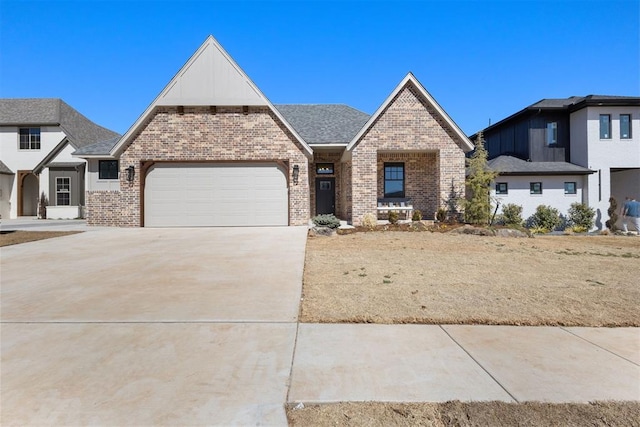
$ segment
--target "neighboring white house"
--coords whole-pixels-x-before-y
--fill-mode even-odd
[[[491,190],[491,196],[502,206],[509,204],[515,204],[523,207],[522,215],[524,220],[534,214],[537,206],[542,204],[549,205],[559,210],[563,215],[567,214],[572,203],[586,203],[583,190],[586,184],[587,178],[594,171],[566,162],[529,162],[510,156],[500,156],[489,161],[488,166],[492,169],[500,173],[493,184]]]
[[[4,218],[15,218],[21,216],[38,216],[39,199],[43,192],[48,200],[47,218],[73,218],[82,217],[85,197],[85,161],[70,156],[76,149],[118,136],[118,134],[95,124],[60,99],[0,99],[0,174],[0,215]]]
[[[596,211],[595,224],[596,229],[603,229],[608,218],[609,198],[614,197],[620,206],[626,196],[640,198],[640,98],[632,97],[590,95],[585,97],[573,97],[562,99],[544,99],[483,130],[486,146],[490,160],[489,166],[500,173],[492,187],[493,194],[502,204],[513,203],[523,206],[523,217],[528,218],[539,204],[550,205],[565,215],[572,202],[586,203]]]

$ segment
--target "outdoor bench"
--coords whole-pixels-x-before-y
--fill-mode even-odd
[[[391,212],[405,213],[405,219],[411,219],[413,212],[413,206],[410,198],[382,198],[378,200],[377,205],[377,210],[379,214],[387,214]]]

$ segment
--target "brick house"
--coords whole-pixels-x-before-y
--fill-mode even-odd
[[[400,201],[422,211],[426,218],[432,217],[452,189],[464,192],[464,155],[473,148],[469,140],[410,72],[372,116],[344,105],[273,105],[211,35],[123,136],[77,150],[73,155],[86,159],[89,165],[86,207],[88,223],[92,225],[137,226],[240,226],[304,225],[317,213],[331,213],[357,226],[365,213],[378,213],[381,201]],[[120,173],[107,178],[97,173],[107,167],[116,168]]]

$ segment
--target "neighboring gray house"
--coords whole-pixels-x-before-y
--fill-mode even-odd
[[[74,218],[82,216],[85,197],[85,160],[72,157],[71,153],[76,150],[103,140],[116,137],[117,133],[96,124],[91,121],[60,99],[0,99],[0,158],[2,162],[0,169],[0,215],[4,218],[13,218],[21,216],[36,216],[38,212],[39,195],[43,192],[48,199],[47,218]]]

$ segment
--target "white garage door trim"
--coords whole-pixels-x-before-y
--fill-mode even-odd
[[[146,175],[144,191],[144,227],[200,227],[223,226],[288,226],[288,192],[286,175],[282,167],[275,163],[184,163],[162,162],[150,167]]]

